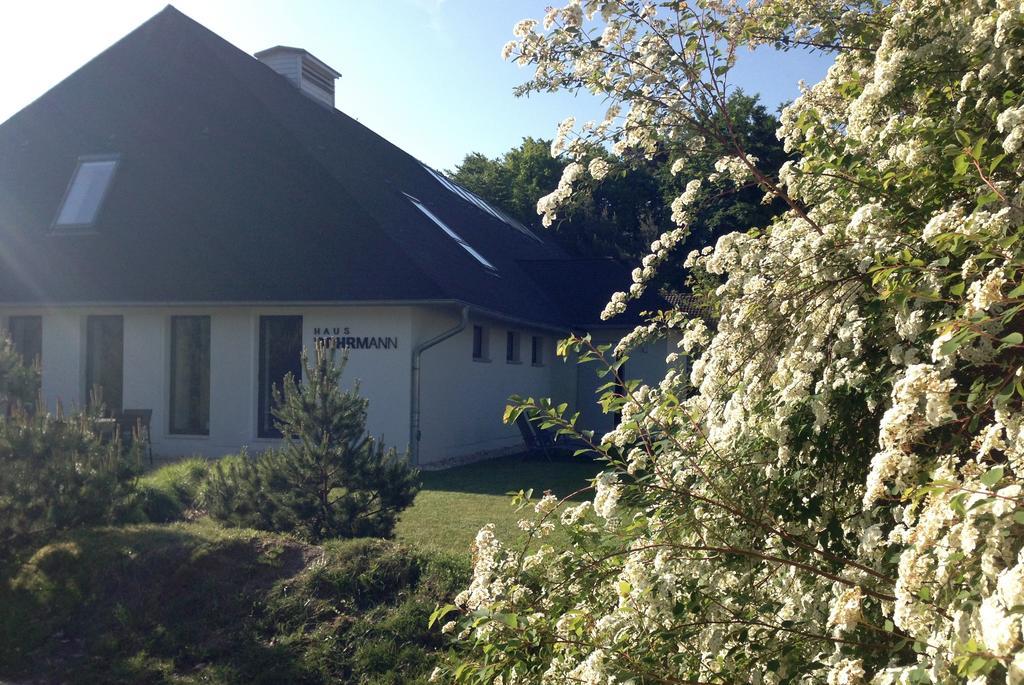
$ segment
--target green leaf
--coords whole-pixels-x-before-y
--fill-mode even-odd
[[[989,164],[988,169],[990,173],[996,169],[1006,156],[1006,154],[1004,153],[995,156]]]
[[[990,488],[1000,481],[1003,477],[1004,470],[1002,466],[998,466],[991,469],[982,476],[980,480],[984,485]]]
[[[961,130],[955,131],[955,135],[958,141],[965,147],[970,147],[970,137],[965,131]]]
[[[1019,332],[1014,332],[1007,335],[1001,339],[1001,342],[1012,345],[1018,345],[1024,342],[1024,335]]]

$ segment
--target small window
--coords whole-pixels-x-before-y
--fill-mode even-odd
[[[421,203],[413,197],[405,195],[423,214],[429,218],[447,234],[451,238],[478,261],[482,265],[489,270],[496,273],[497,269],[493,264],[471,246],[466,241]]]
[[[25,365],[30,366],[41,363],[42,351],[42,316],[10,316],[8,322],[8,330],[15,350],[19,355]]]
[[[171,434],[190,435],[208,435],[210,415],[210,360],[211,341],[209,316],[172,316],[171,320],[170,417],[169,430]]]
[[[486,332],[483,326],[473,325],[473,346],[472,351],[474,360],[479,361],[488,361],[487,341]]]
[[[519,333],[512,331],[508,331],[507,335],[506,352],[506,361],[509,363],[520,363],[520,344]]]
[[[118,163],[117,157],[81,157],[65,193],[54,227],[62,229],[88,227],[94,224],[109,187]]]
[[[540,336],[532,336],[531,353],[531,363],[536,366],[543,365],[544,338]]]

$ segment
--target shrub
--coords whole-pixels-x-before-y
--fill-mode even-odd
[[[603,404],[622,421],[598,442],[610,468],[596,479],[593,502],[560,511],[554,498],[543,498],[524,527],[539,538],[561,523],[572,543],[564,548],[511,546],[484,529],[477,537],[474,580],[458,601],[464,623],[452,628],[472,654],[446,675],[459,682],[827,683],[831,685],[1024,682],[1024,210],[1024,60],[1024,7],[1014,2],[960,1],[653,3],[585,1],[551,9],[544,22],[521,21],[506,52],[532,69],[524,90],[587,89],[612,99],[605,122],[589,124],[567,145],[568,119],[555,143],[573,158],[557,190],[538,203],[549,223],[575,191],[609,171],[585,158],[609,142],[621,160],[664,153],[684,164],[694,151],[683,134],[694,129],[720,157],[714,174],[691,180],[672,206],[676,227],[653,244],[629,291],[613,295],[604,318],[624,312],[684,236],[703,202],[754,183],[787,206],[769,225],[727,235],[686,263],[715,277],[715,327],[685,311],[664,312],[608,350],[578,337],[562,348],[610,364],[614,376]],[[764,44],[817,46],[836,57],[825,77],[782,111],[779,135],[794,156],[774,177],[735,137],[724,99],[737,50]],[[650,386],[618,377],[629,351],[668,331],[681,343],[664,378]],[[570,431],[574,422],[550,402],[525,402],[545,423]]]
[[[304,356],[305,381],[300,385],[291,375],[286,377],[282,390],[274,389],[275,404],[274,415],[285,440],[284,446],[250,459],[240,459],[216,465],[205,486],[205,503],[211,516],[230,525],[293,533],[311,542],[335,537],[390,536],[400,512],[412,503],[419,488],[418,471],[365,433],[367,401],[358,395],[358,387],[343,392],[339,384],[345,363],[336,364],[326,351],[319,349],[313,362]]]
[[[427,628],[427,619],[438,597],[448,601],[468,578],[468,562],[373,539],[330,541],[322,547],[310,547],[285,537],[243,529],[226,529],[208,520],[187,524],[104,527],[74,531],[62,539],[35,550],[12,569],[10,582],[0,581],[0,681],[82,683],[424,683],[443,645],[441,632]]]
[[[8,340],[1,339],[0,347],[0,396],[7,407],[7,415],[0,419],[0,559],[14,553],[28,542],[47,538],[58,532],[79,526],[112,522],[122,514],[127,505],[139,461],[136,451],[124,452],[118,440],[104,444],[92,429],[90,417],[83,414],[69,416],[27,412],[20,403],[35,389],[39,373],[22,365]]]
[[[0,402],[4,405],[21,405],[32,404],[37,398],[40,388],[40,371],[38,366],[24,364],[20,356],[15,349],[9,337],[4,333],[0,333]]]

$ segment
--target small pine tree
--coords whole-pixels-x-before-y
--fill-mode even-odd
[[[25,364],[10,338],[5,334],[0,333],[0,402],[6,406],[15,405],[31,405],[36,402],[40,387],[40,371],[38,366]]]
[[[326,350],[318,349],[312,361],[303,354],[304,381],[300,383],[289,374],[280,389],[274,387],[274,416],[285,439],[283,446],[252,459],[232,459],[215,467],[205,489],[205,502],[211,516],[229,524],[290,533],[314,542],[329,538],[390,537],[400,512],[411,504],[419,489],[419,472],[365,432],[368,401],[359,395],[359,385],[343,392],[340,383],[347,358],[338,365]]]
[[[122,450],[119,441],[104,442],[93,429],[90,415],[49,415],[42,406],[35,412],[33,405],[39,398],[39,366],[26,366],[7,337],[0,333],[0,502],[0,564],[29,546],[46,540],[66,530],[83,526],[111,523],[119,519],[130,504],[138,462],[138,452]]]

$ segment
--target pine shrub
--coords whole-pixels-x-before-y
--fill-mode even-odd
[[[274,387],[274,416],[285,439],[282,447],[252,458],[234,459],[220,463],[212,471],[204,489],[204,502],[211,516],[227,524],[290,533],[313,542],[331,538],[390,537],[400,512],[411,504],[419,489],[419,473],[392,449],[388,449],[366,433],[367,400],[359,395],[359,385],[343,392],[340,383],[346,361],[337,364],[325,350],[318,350],[313,360],[303,356],[304,382],[287,375],[281,389]]]
[[[117,440],[104,443],[92,428],[91,417],[81,414],[64,416],[29,410],[38,393],[38,369],[24,365],[8,339],[0,335],[0,403],[5,408],[0,423],[0,560],[14,554],[26,544],[44,541],[55,534],[78,526],[111,523],[120,517],[131,497],[138,459],[137,453],[124,451]]]

